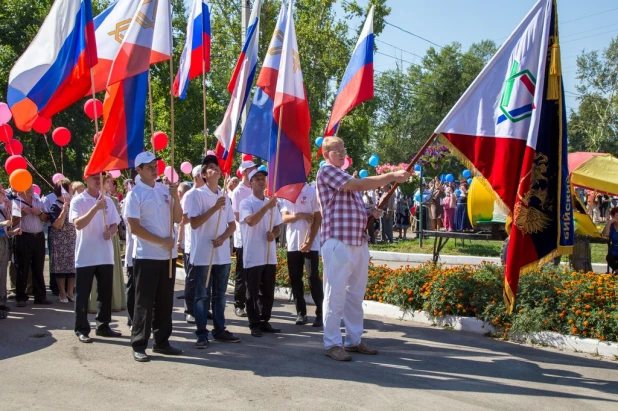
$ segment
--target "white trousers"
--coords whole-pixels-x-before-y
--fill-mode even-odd
[[[352,246],[331,238],[326,241],[321,249],[323,258],[324,276],[323,285],[324,289],[323,318],[324,334],[323,338],[325,350],[335,346],[342,346],[341,322],[343,318],[346,332],[345,346],[352,347],[360,344],[363,331],[363,303],[368,277],[369,250],[366,243],[361,246]]]

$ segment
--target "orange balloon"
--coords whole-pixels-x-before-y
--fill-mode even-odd
[[[20,169],[13,171],[9,178],[10,186],[11,184],[12,189],[18,192],[24,192],[29,189],[32,185],[33,180],[31,175],[29,171],[23,169]]]

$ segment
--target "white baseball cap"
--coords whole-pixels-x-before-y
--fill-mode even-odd
[[[193,178],[194,178],[200,175],[201,173],[201,165],[200,167],[199,165],[194,167],[191,174]]]
[[[134,166],[135,168],[141,165],[151,163],[151,162],[156,160],[160,160],[160,158],[156,157],[152,152],[146,151],[141,153],[136,156]]]
[[[254,162],[250,161],[244,161],[240,164],[239,169],[242,172],[250,168],[257,167],[257,166]]]
[[[264,170],[256,169],[249,174],[249,178],[250,182],[251,180],[256,174],[261,173],[265,175],[266,176],[268,176],[268,172]]]

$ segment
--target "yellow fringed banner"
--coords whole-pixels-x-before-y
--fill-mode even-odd
[[[550,47],[549,75],[547,89],[547,100],[553,100],[555,101],[560,99],[562,94],[561,87],[562,83],[561,79],[562,75],[561,60],[558,30],[558,18],[556,1],[553,2],[554,24],[554,34],[551,38],[552,43]]]

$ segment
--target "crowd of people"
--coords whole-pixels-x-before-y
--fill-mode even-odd
[[[266,195],[268,173],[249,160],[240,164],[242,179],[230,178],[220,187],[222,175],[216,156],[208,154],[192,172],[192,182],[178,185],[157,176],[157,158],[150,151],[139,154],[135,160],[136,179],[123,181],[124,194],[118,189],[116,180],[105,174],[84,175],[84,183],[58,180],[51,193],[41,198],[30,188],[25,192],[16,193],[0,188],[0,212],[3,216],[0,233],[0,311],[4,319],[8,313],[7,298],[14,298],[18,308],[26,307],[31,295],[34,304],[47,305],[55,304],[47,296],[44,273],[46,247],[49,251],[50,288],[61,304],[74,303],[74,332],[81,343],[93,343],[88,313],[95,313],[95,335],[102,337],[118,337],[122,334],[111,326],[112,312],[127,309],[133,359],[139,362],[150,361],[146,351],[152,332],[153,340],[152,351],[165,355],[180,355],[183,351],[170,344],[176,265],[179,250],[183,254],[186,277],[184,295],[186,322],[196,325],[195,349],[208,348],[211,338],[219,342],[238,343],[241,339],[226,329],[226,294],[233,254],[237,257],[234,275],[234,314],[245,318],[252,337],[281,332],[270,322],[274,299],[277,259],[275,240],[286,233],[279,243],[287,247],[287,263],[296,310],[296,325],[303,326],[310,322],[304,294],[303,276],[305,271],[316,307],[312,326],[324,328],[325,354],[336,360],[347,361],[351,352],[373,355],[378,353],[361,340],[363,329],[362,303],[367,280],[368,254],[366,227],[369,217],[382,218],[382,210],[364,204],[361,193],[408,179],[409,174],[403,171],[362,179],[355,178],[341,169],[346,153],[342,140],[332,137],[324,147],[325,166],[321,168],[314,184],[305,183],[295,202]],[[323,281],[318,271],[320,253],[325,267]],[[346,337],[344,345],[340,329],[341,319],[345,321]],[[123,267],[120,237],[126,241]],[[394,207],[386,210],[389,221],[394,221]],[[11,289],[6,287],[9,270]]]

